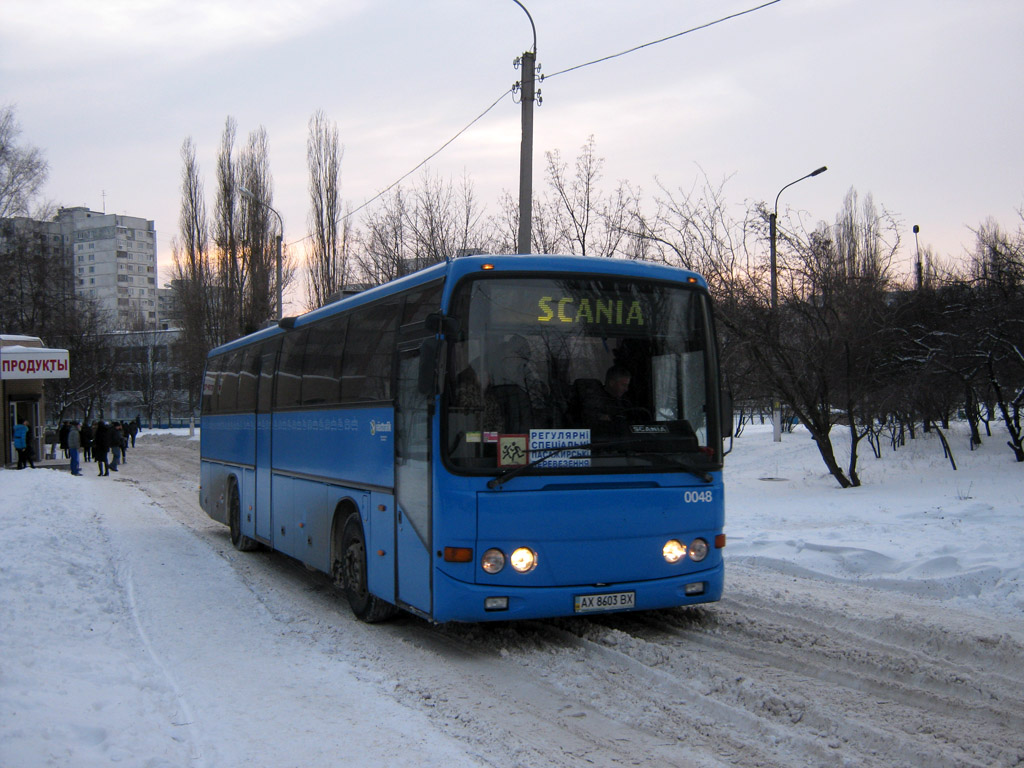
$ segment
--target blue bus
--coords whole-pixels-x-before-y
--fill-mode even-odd
[[[209,353],[203,385],[200,504],[210,517],[229,526],[231,542],[239,551],[270,547],[332,576],[360,620],[380,621],[402,610],[435,622],[521,619],[662,608],[717,601],[723,589],[723,436],[731,427],[731,407],[721,393],[712,308],[705,280],[692,272],[650,263],[610,259],[533,255],[461,257],[417,272],[217,347]]]

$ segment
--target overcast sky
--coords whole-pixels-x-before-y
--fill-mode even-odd
[[[25,141],[43,149],[51,166],[45,197],[56,203],[155,219],[161,268],[168,267],[178,220],[182,141],[193,137],[211,204],[218,143],[227,115],[238,121],[239,144],[260,124],[268,131],[275,197],[290,243],[306,234],[308,203],[305,151],[309,117],[319,108],[337,123],[344,148],[342,183],[345,201],[356,207],[419,163],[496,100],[519,76],[512,59],[533,45],[528,17],[512,0],[7,0],[0,10],[0,103],[15,104]],[[541,85],[543,103],[536,112],[534,180],[544,183],[544,152],[557,148],[570,161],[593,134],[609,189],[623,178],[653,194],[658,183],[689,189],[704,176],[721,183],[738,216],[749,201],[773,201],[782,186],[824,164],[830,171],[786,190],[779,205],[831,222],[851,186],[900,218],[908,260],[913,246],[912,224],[921,225],[921,246],[955,257],[974,241],[970,229],[991,216],[1006,229],[1016,230],[1024,196],[1024,2],[1015,0],[783,0],[753,13],[634,53],[549,79]],[[538,62],[549,75],[758,5],[765,0],[523,0],[537,27]],[[469,176],[491,213],[503,189],[517,195],[521,112],[510,96],[427,166],[442,178]]]

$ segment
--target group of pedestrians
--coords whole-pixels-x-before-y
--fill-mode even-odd
[[[109,476],[111,471],[117,472],[119,464],[126,463],[128,446],[134,447],[137,434],[141,431],[140,419],[136,419],[128,422],[98,420],[91,424],[74,421],[64,422],[59,431],[58,437],[61,448],[70,460],[71,475],[82,475],[79,454],[80,449],[86,462],[95,461],[99,471],[97,476]]]

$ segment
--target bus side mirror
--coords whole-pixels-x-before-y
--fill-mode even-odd
[[[731,392],[721,392],[721,421],[723,437],[733,437],[734,414],[733,401]]]
[[[441,344],[441,339],[433,337],[425,339],[421,344],[418,377],[418,391],[423,395],[433,396],[436,391],[436,381],[439,355]]]
[[[459,320],[457,318],[446,316],[439,312],[435,312],[427,316],[424,320],[424,327],[428,331],[445,335],[454,335],[458,333],[460,326]]]

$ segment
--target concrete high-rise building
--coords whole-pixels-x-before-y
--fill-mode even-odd
[[[72,264],[76,295],[95,300],[119,328],[137,327],[156,328],[158,320],[157,285],[157,243],[154,222],[143,218],[95,212],[84,207],[60,208],[51,225],[61,234]]]

